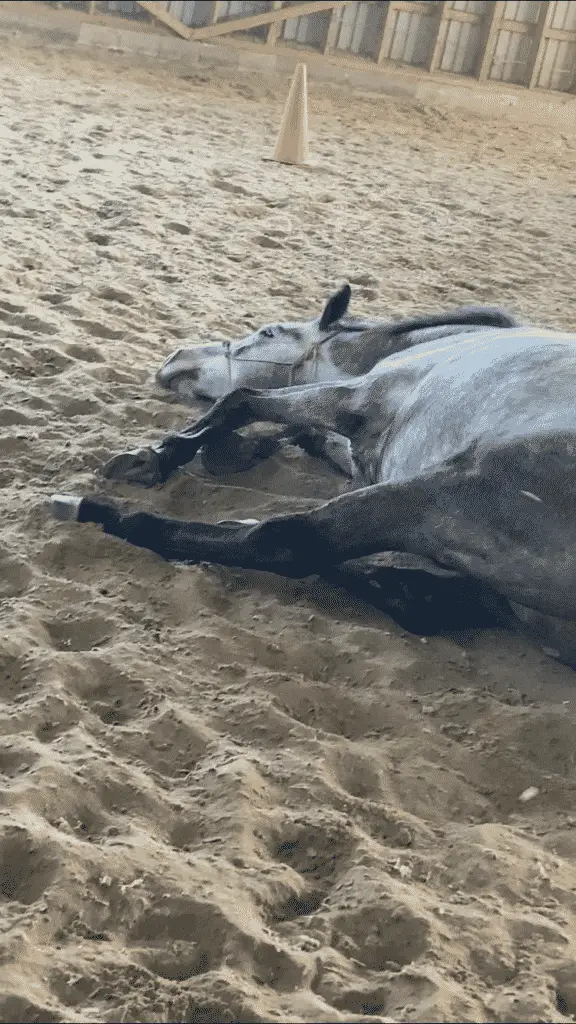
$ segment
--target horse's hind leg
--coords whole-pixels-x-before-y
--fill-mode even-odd
[[[491,588],[468,576],[441,569],[431,559],[388,552],[345,563],[324,574],[323,579],[388,614],[396,623],[409,632],[427,636],[498,627],[512,627],[515,621],[508,602]]]
[[[238,389],[218,401],[208,413],[189,428],[168,436],[153,446],[124,453],[111,459],[103,468],[104,477],[151,485],[164,481],[176,469],[191,461],[204,445],[222,442],[223,435],[258,421],[276,423],[299,428],[351,437],[358,423],[358,418],[352,410],[357,389],[353,384],[329,384],[324,383],[269,390]]]

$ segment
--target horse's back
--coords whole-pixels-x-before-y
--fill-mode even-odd
[[[571,352],[576,358],[576,333],[522,326],[511,328],[467,328],[457,333],[452,332],[443,337],[436,328],[434,340],[423,338],[421,342],[397,354],[391,355],[377,365],[379,372],[399,367],[421,366],[424,374],[432,369],[449,377],[456,374],[464,378],[483,370],[496,366],[511,357],[522,360],[524,355],[528,357],[538,351],[543,359],[554,362],[556,352]]]
[[[379,478],[391,482],[411,478],[468,451],[485,452],[514,448],[524,441],[536,451],[576,445],[576,335],[535,328],[512,328],[469,333],[420,346],[388,361],[397,365],[386,369],[386,377],[404,379],[411,368],[415,376],[405,384],[403,397],[384,443]]]

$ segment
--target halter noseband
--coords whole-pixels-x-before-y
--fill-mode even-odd
[[[288,362],[237,356],[231,350],[231,342],[222,342],[228,369],[229,383],[233,387],[233,372],[232,368],[234,362],[255,363],[266,366],[284,367],[288,368],[288,387],[295,383],[294,378],[296,371],[309,361],[313,361],[315,372],[314,383],[317,379],[318,369],[318,354],[320,346],[334,336],[330,335],[310,346],[302,356],[292,362]]]
[[[311,360],[314,367],[314,378],[312,383],[316,383],[318,378],[318,363],[319,351],[322,346],[344,331],[355,333],[366,331],[366,326],[338,325],[338,329],[333,331],[321,339],[309,345],[302,356],[292,362],[288,362],[253,358],[238,356],[231,351],[231,342],[221,342],[228,367],[229,385],[233,387],[233,379],[232,366],[233,362],[257,363],[266,366],[287,367],[289,372],[288,385],[293,387],[295,372]]]

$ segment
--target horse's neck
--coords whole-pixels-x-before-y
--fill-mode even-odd
[[[438,325],[391,335],[389,331],[390,323],[376,322],[364,331],[352,334],[346,330],[332,340],[330,348],[330,357],[337,371],[343,377],[359,376],[369,372],[384,358],[421,344],[457,334],[463,331],[470,332],[486,330],[484,325]]]
[[[392,350],[397,351],[408,345],[407,336],[398,336],[391,339],[388,332],[389,323],[376,321],[371,323],[367,322],[362,330],[361,326],[351,328],[346,325],[341,332],[332,339],[329,348],[330,359],[342,377],[358,376],[367,372]]]

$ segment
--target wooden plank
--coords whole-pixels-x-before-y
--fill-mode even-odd
[[[175,18],[171,15],[157,2],[144,2],[144,0],[137,0],[138,6],[144,10],[176,34],[185,39],[190,39],[192,30],[183,24],[180,20]]]
[[[442,28],[446,20],[446,13],[448,9],[448,0],[443,0],[436,4],[433,14],[434,23],[431,50],[427,65],[427,70],[432,73],[437,70],[441,62],[443,45],[444,41],[441,36]]]
[[[406,0],[393,0],[395,1],[389,5],[394,7],[394,10],[413,14],[414,13],[420,13],[424,15],[432,15],[435,4],[430,0]]]
[[[222,0],[215,0],[211,18],[210,20],[211,24],[215,24],[218,21],[222,4]]]
[[[280,33],[280,23],[276,22],[272,22],[269,27],[266,40],[266,46],[271,47],[275,45]],[[280,10],[283,5],[283,0],[275,0],[272,4],[272,10]]]
[[[532,23],[513,21],[506,19],[500,23],[501,30],[519,34],[522,34],[534,32],[536,25]],[[576,30],[545,28],[544,35],[548,38],[563,41],[576,41]]]
[[[92,16],[95,12],[96,4],[95,0],[89,0],[87,13]]]
[[[516,34],[522,34],[531,33],[534,28],[534,24],[525,22],[511,20],[509,19],[503,19],[500,24],[500,31],[507,31]]]
[[[315,2],[301,3],[288,8],[284,8],[228,20],[211,25],[189,30],[191,40],[205,40],[236,32],[246,31],[257,26],[266,25],[342,7],[348,6],[354,0],[313,0]]]
[[[546,28],[544,33],[546,38],[561,41],[572,42],[576,42],[576,30],[571,30]]]
[[[501,30],[519,34],[533,33],[536,26],[532,23],[513,21],[506,19],[499,24]],[[576,42],[576,30],[557,29],[545,27],[544,32],[546,38],[562,41]]]
[[[390,2],[383,18],[380,41],[375,63],[381,64],[387,57],[390,50],[395,28],[396,20],[396,3]]]
[[[506,5],[506,0],[497,0],[490,5],[485,21],[484,36],[480,49],[476,75],[479,80],[486,80],[490,74]]]
[[[479,24],[483,21],[483,15],[477,12],[471,12],[448,8],[445,13],[444,17],[448,20],[454,20],[462,23]]]
[[[526,75],[525,84],[530,88],[535,87],[540,75],[543,60],[547,44],[547,39],[545,32],[551,10],[551,2],[541,2],[537,21],[534,27],[534,30],[531,51],[526,66]]]
[[[331,53],[335,47],[337,40],[342,18],[343,9],[334,8],[331,15],[326,38],[323,50],[324,55]]]

